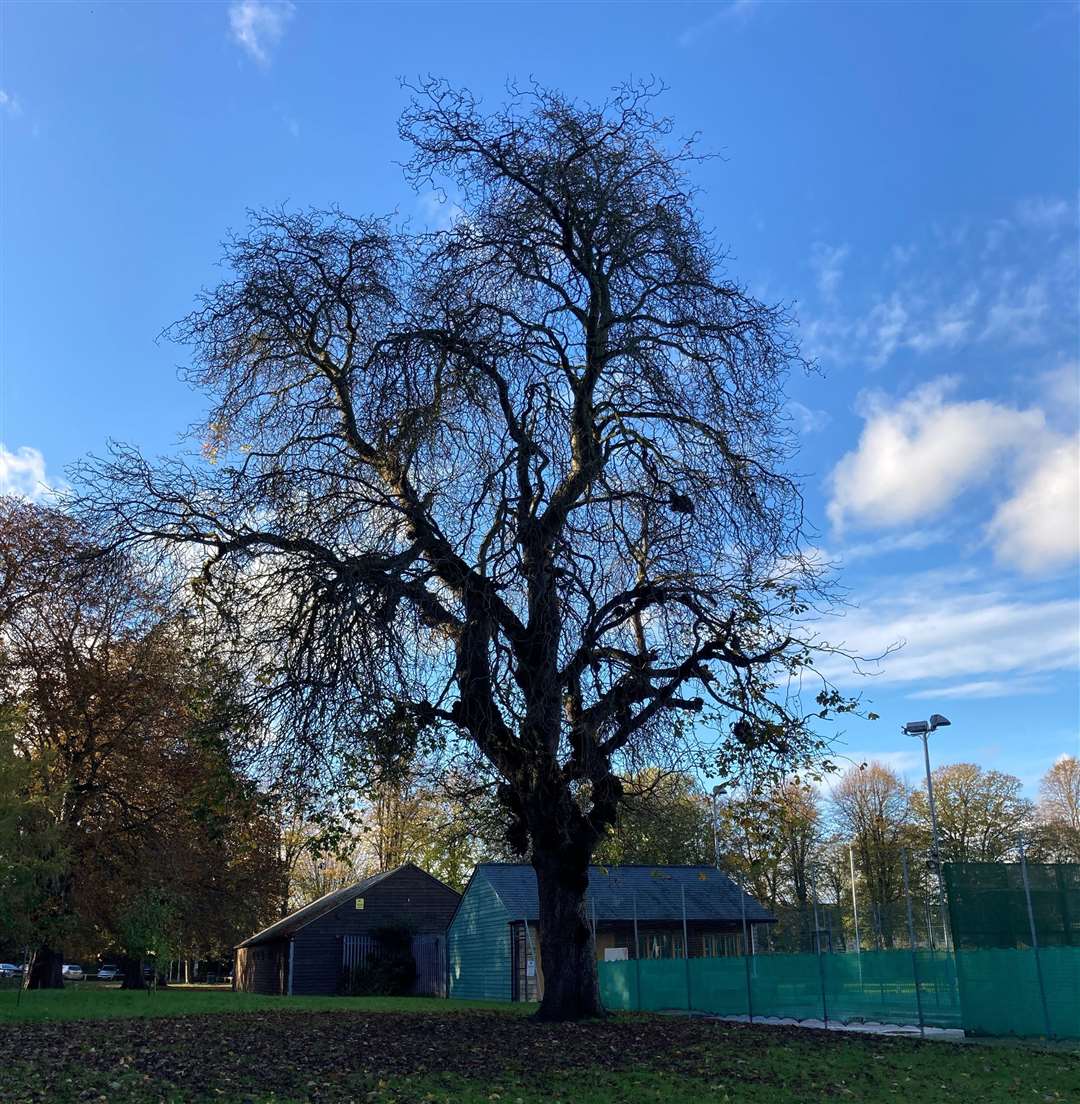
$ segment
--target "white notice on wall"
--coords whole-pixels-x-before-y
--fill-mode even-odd
[[[607,947],[604,952],[604,962],[619,961],[623,961],[628,960],[628,947]]]
[[[526,974],[528,978],[532,978],[536,976],[536,964],[534,959],[527,959],[526,966]]]

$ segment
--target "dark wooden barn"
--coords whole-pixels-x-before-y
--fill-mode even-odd
[[[331,995],[340,992],[347,969],[364,964],[378,952],[375,933],[388,928],[408,928],[417,970],[415,994],[446,995],[445,932],[461,897],[456,891],[411,863],[397,869],[373,876],[353,886],[327,894],[238,944],[235,949],[234,988],[238,991],[280,995]]]

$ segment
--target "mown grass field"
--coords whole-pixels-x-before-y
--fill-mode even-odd
[[[0,1005],[0,1101],[69,1104],[343,1104],[348,1100],[380,1104],[633,1104],[638,1101],[677,1104],[833,1104],[837,1101],[931,1104],[1003,1104],[1017,1100],[1045,1104],[1080,1103],[1080,1056],[1074,1051],[916,1041],[676,1018],[625,1015],[578,1025],[537,1025],[506,1004],[497,1010],[436,1000],[280,999],[190,989],[145,995],[87,989],[24,995],[16,1021],[6,992]]]
[[[117,984],[104,985],[93,982],[68,984],[63,990],[24,992],[20,996],[14,986],[0,991],[0,1022],[99,1019],[278,1011],[302,1012],[345,1011],[439,1013],[484,1009],[517,1012],[525,1016],[536,1006],[445,1000],[437,998],[345,997],[298,997],[286,998],[246,993],[233,993],[228,988],[207,986],[171,987],[153,992],[122,991]]]

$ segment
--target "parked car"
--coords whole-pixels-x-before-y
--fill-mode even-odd
[[[83,980],[85,976],[81,965],[77,964],[64,964],[62,970],[62,976],[64,980],[69,980],[76,981]]]
[[[98,969],[97,976],[98,980],[107,981],[113,981],[120,977],[121,972],[118,966],[110,964],[104,964]]]
[[[23,972],[23,966],[10,963],[0,963],[0,978],[9,979],[22,976]]]

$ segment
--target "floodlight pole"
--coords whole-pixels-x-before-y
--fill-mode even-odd
[[[925,722],[916,722],[905,725],[902,730],[906,735],[920,737],[924,751],[924,760],[930,818],[932,831],[933,859],[937,876],[939,893],[939,903],[945,951],[949,951],[950,943],[946,913],[946,904],[938,827],[928,746],[928,736],[937,726],[934,721],[950,724],[946,719],[934,714],[929,724]]]
[[[716,785],[712,791],[711,797],[712,819],[712,827],[714,850],[714,865],[719,872],[721,868],[719,839],[718,832],[718,813],[717,800],[721,787]]]

